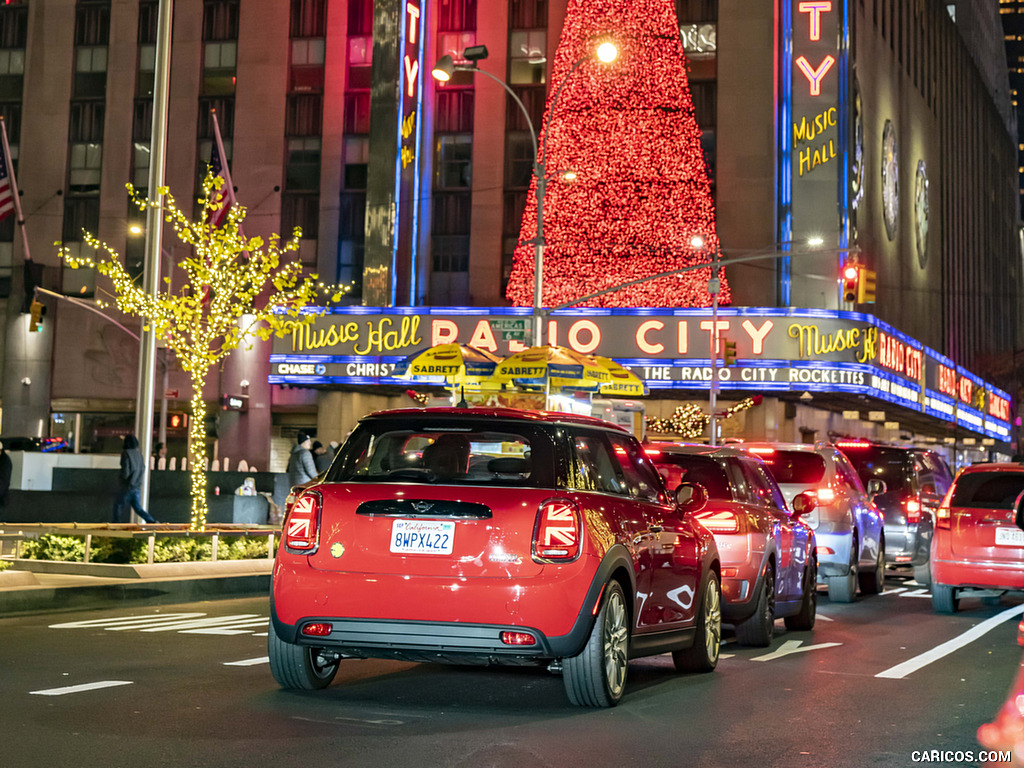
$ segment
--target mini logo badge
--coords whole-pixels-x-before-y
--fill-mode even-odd
[[[434,506],[434,503],[430,502],[420,501],[414,501],[411,505],[416,512],[422,514],[429,512]]]
[[[340,558],[344,554],[345,550],[344,545],[340,542],[334,542],[330,548],[330,554],[335,558]]]
[[[518,565],[522,563],[522,559],[520,555],[513,553],[492,553],[487,557],[490,562],[502,564],[511,564]]]

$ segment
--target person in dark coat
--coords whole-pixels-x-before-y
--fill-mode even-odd
[[[9,488],[12,475],[12,460],[4,448],[2,443],[0,443],[0,519],[3,519],[3,512],[6,507]]]
[[[141,488],[145,469],[144,460],[140,451],[138,439],[130,434],[124,437],[123,448],[120,459],[120,489],[114,503],[112,517],[112,523],[129,522],[124,519],[125,506],[129,505],[146,523],[154,523],[158,522],[142,507],[141,498]]]
[[[323,444],[315,440],[312,444],[312,451],[317,475],[321,474],[329,468],[334,458],[334,453],[326,448]]]
[[[317,474],[315,463],[311,450],[312,441],[309,435],[303,432],[299,432],[296,439],[296,444],[293,448],[290,456],[287,471],[290,486],[293,487],[304,484],[315,478]]]

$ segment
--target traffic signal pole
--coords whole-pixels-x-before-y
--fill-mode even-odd
[[[719,383],[717,359],[718,339],[718,297],[721,285],[719,273],[720,269],[720,250],[716,247],[713,254],[712,267],[712,276],[708,282],[708,290],[712,297],[712,328],[710,336],[710,356],[711,378],[709,400],[709,427],[710,431],[709,442],[711,446],[717,446],[717,399]]]

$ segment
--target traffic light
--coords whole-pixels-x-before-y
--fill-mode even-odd
[[[736,341],[723,337],[722,341],[723,351],[723,365],[728,366],[735,363],[737,356],[737,345]]]
[[[861,269],[858,281],[857,298],[857,303],[874,303],[876,299],[876,271],[866,269]]]
[[[30,305],[30,321],[29,328],[30,332],[37,332],[41,330],[42,318],[46,311],[46,306],[37,300],[33,299]]]
[[[842,272],[843,292],[843,301],[854,303],[858,301],[858,285],[861,271],[857,264],[853,262],[849,262],[844,265]]]

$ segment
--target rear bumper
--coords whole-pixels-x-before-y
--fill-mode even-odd
[[[885,543],[885,561],[887,565],[912,566],[925,565],[929,560],[929,553],[933,531],[930,523],[926,523],[922,516],[922,522],[915,524],[903,524],[891,525],[887,523],[884,527]]]
[[[817,578],[817,584],[826,584],[826,577],[845,576],[849,574],[851,558],[852,534],[849,530],[839,533],[822,533],[819,529],[816,533],[818,567]],[[824,551],[829,549],[831,553]]]
[[[986,589],[1024,590],[1024,564],[1016,562],[967,562],[937,556],[932,558],[931,564],[932,582],[956,587],[974,587]]]

